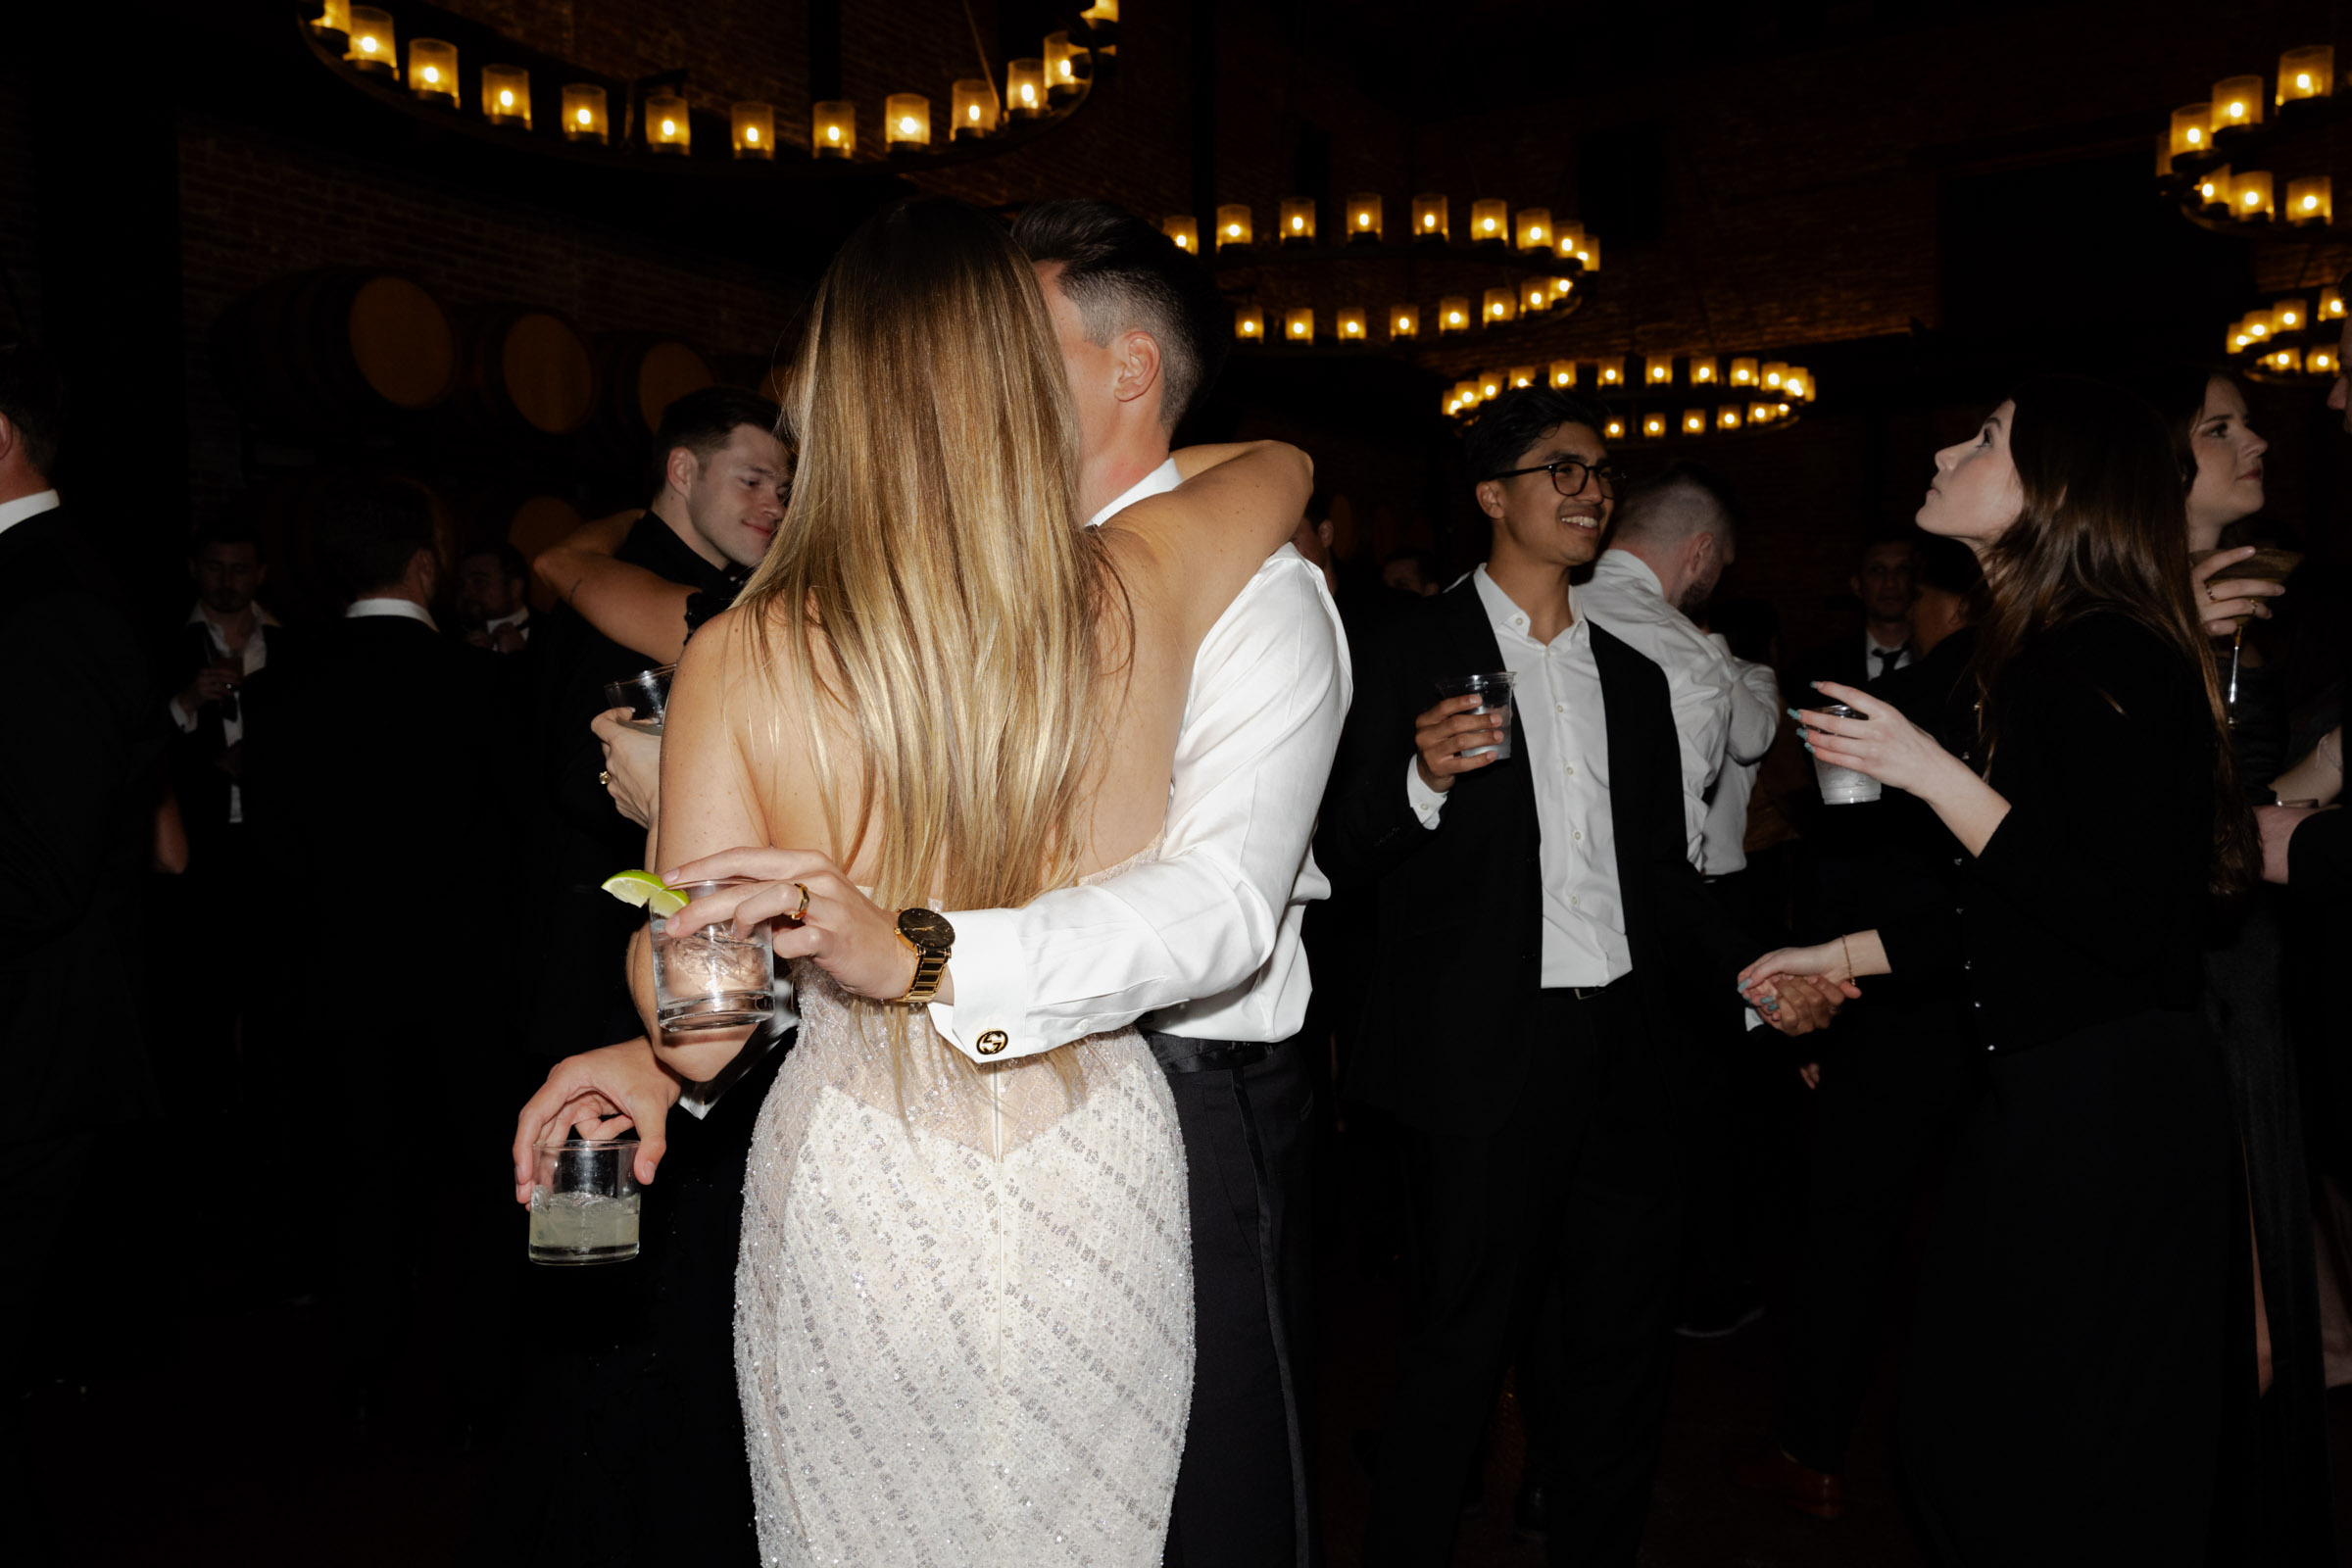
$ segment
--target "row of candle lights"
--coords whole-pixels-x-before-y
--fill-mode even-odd
[[[1067,102],[1091,77],[1091,52],[1063,31],[1047,36],[1042,57],[1009,60],[1003,99],[987,78],[958,78],[951,90],[951,141],[974,140],[996,133],[1004,122],[1036,121]],[[404,82],[416,97],[455,109],[461,102],[458,50],[446,40],[412,38],[404,79],[393,19],[385,10],[326,0],[315,26],[347,34],[346,61]],[[530,81],[525,69],[487,64],[480,69],[478,106],[489,123],[532,129]],[[611,109],[604,85],[571,82],[562,87],[562,133],[569,141],[602,145],[611,139]],[[918,92],[887,95],[882,124],[886,152],[925,150],[932,141],[931,100]],[[687,100],[675,93],[653,93],[644,100],[646,144],[656,152],[681,157],[691,151],[692,129]],[[830,100],[812,104],[809,151],[812,157],[846,159],[856,155],[858,117],[854,101]],[[737,159],[773,160],[777,143],[773,106],[749,100],[730,106],[732,152]],[[1116,22],[1116,0],[1102,0],[1083,15],[1092,22]]]
[[[2331,179],[2324,174],[2291,178],[2286,185],[2283,215],[2278,206],[2274,175],[2266,170],[2235,172],[2224,165],[2197,175],[2197,195],[2202,204],[2240,221],[2326,225],[2332,222]],[[2211,100],[2181,106],[2172,113],[2169,131],[2159,150],[2158,174],[2173,174],[2177,158],[2207,156],[2227,146],[2234,134],[2265,122],[2265,79],[2258,74],[2222,78],[2213,84]],[[2333,97],[2337,82],[2333,48],[2325,44],[2288,49],[2280,55],[2275,88],[2268,96],[2273,109]]]
[[[1566,277],[1531,280],[1523,291],[1501,288],[1486,290],[1483,303],[1474,308],[1469,295],[1442,296],[1434,316],[1439,336],[1466,333],[1471,326],[1507,324],[1529,315],[1548,312],[1573,296],[1574,279]],[[1309,345],[1318,339],[1321,318],[1310,306],[1281,312],[1282,340]],[[1344,342],[1372,342],[1369,313],[1362,307],[1343,307],[1333,315],[1333,336]],[[1417,340],[1421,335],[1422,308],[1409,303],[1390,307],[1385,318],[1391,342]],[[1267,312],[1260,306],[1245,306],[1236,309],[1233,331],[1238,342],[1257,342],[1269,338]]]
[[[2274,341],[2286,335],[2298,334],[2327,323],[2340,323],[2347,316],[2346,300],[2340,290],[2331,287],[2321,291],[2316,308],[2305,298],[2284,299],[2264,310],[2255,311],[2229,325],[2227,340],[2229,354],[2255,354],[2264,369],[2277,373],[2332,376],[2342,373],[2334,344],[2322,342],[2307,349]]]
[[[1716,407],[1711,422],[1706,409],[1684,409],[1677,430],[1685,435],[1771,422],[1788,416],[1796,404],[1814,401],[1818,388],[1808,368],[1741,356],[1731,360],[1727,370],[1716,358],[1690,359],[1685,385],[1693,390],[1734,388],[1757,394],[1744,405],[1730,402]],[[1554,360],[1542,373],[1533,366],[1520,366],[1455,383],[1441,396],[1446,415],[1464,417],[1504,390],[1536,385],[1540,373],[1550,386],[1567,391],[1585,383],[1602,389],[1622,389],[1635,384],[1630,361],[1614,358],[1593,363],[1589,383],[1578,361]],[[1638,383],[1649,389],[1670,388],[1674,381],[1674,357],[1644,356]],[[1661,412],[1641,416],[1636,425],[1645,437],[1667,435],[1670,416]],[[1613,438],[1624,435],[1623,422],[1613,419],[1605,433]]]
[[[1577,221],[1554,224],[1548,208],[1522,208],[1514,215],[1504,200],[1484,199],[1471,202],[1469,232],[1473,244],[1515,249],[1524,254],[1547,252],[1562,261],[1575,260],[1587,273],[1599,270],[1600,243]],[[1344,222],[1346,244],[1379,244],[1385,241],[1384,198],[1376,193],[1357,193],[1346,199]],[[1413,241],[1446,245],[1451,241],[1450,203],[1442,193],[1412,197],[1409,233]],[[1280,201],[1276,236],[1281,246],[1310,246],[1318,243],[1317,205],[1311,198],[1292,197]],[[1219,205],[1212,229],[1213,251],[1255,245],[1254,214],[1247,203]],[[1201,244],[1199,221],[1190,215],[1176,215],[1163,220],[1163,230],[1181,249],[1200,255]]]

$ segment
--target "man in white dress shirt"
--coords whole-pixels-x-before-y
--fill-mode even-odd
[[[1309,1561],[1313,1548],[1303,1398],[1306,1250],[1302,1195],[1313,1102],[1304,1049],[1294,1043],[1310,990],[1298,933],[1305,904],[1328,895],[1308,846],[1350,692],[1345,634],[1319,570],[1289,545],[1270,558],[1201,642],[1180,735],[1164,837],[1156,856],[1105,883],[1050,892],[1023,909],[947,912],[955,943],[933,1020],[943,1035],[979,1061],[1008,1059],[1140,1020],[1170,1081],[1186,1145],[1193,1231],[1197,1349],[1192,1408],[1164,1560],[1200,1568],[1261,1568]],[[1061,342],[1081,426],[1080,503],[1096,523],[1179,482],[1168,455],[1174,428],[1213,376],[1225,343],[1221,307],[1204,273],[1151,224],[1105,202],[1064,201],[1032,206],[1014,231],[1036,265]],[[677,1089],[652,1080],[651,1054],[638,1043],[561,1062],[521,1117],[525,1132],[562,1123],[575,1105],[622,1106],[653,1139]]]

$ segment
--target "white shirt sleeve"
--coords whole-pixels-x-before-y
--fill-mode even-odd
[[[1201,643],[1178,746],[1165,836],[1159,856],[1104,882],[1051,891],[1020,909],[950,912],[956,935],[952,966],[956,1002],[930,1009],[939,1032],[977,1060],[1004,1060],[1126,1025],[1147,1012],[1226,993],[1258,980],[1297,986],[1302,1008],[1305,975],[1261,976],[1269,963],[1297,946],[1293,906],[1328,894],[1307,851],[1350,695],[1344,637],[1317,569],[1287,548],[1268,561]],[[982,1037],[1001,1030],[1006,1041],[986,1056],[977,1049]]]
[[[1758,762],[1769,750],[1779,732],[1783,705],[1775,673],[1769,664],[1742,661],[1731,655],[1719,633],[1709,639],[1722,645],[1726,660],[1735,672],[1727,762],[1744,766]]]
[[[183,734],[193,733],[199,724],[197,716],[186,711],[182,707],[177,696],[173,696],[168,704],[168,710],[176,728]]]
[[[1448,795],[1430,788],[1420,777],[1417,756],[1406,760],[1406,786],[1408,802],[1424,829],[1436,830]]]

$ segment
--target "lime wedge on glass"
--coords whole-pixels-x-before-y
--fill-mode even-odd
[[[665,918],[678,912],[689,901],[682,895],[663,884],[657,875],[641,869],[632,869],[616,873],[602,884],[602,890],[627,904],[648,908],[654,915]]]

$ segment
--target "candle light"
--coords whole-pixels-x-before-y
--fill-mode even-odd
[[[1642,435],[1653,439],[1663,437],[1666,431],[1666,417],[1661,414],[1654,413],[1644,416],[1642,422]]]
[[[1716,420],[1717,428],[1725,430],[1735,430],[1740,428],[1742,423],[1740,409],[1736,405],[1724,405],[1718,407]]]
[[[2276,102],[2281,106],[2291,101],[2329,96],[2332,91],[2334,73],[2333,48],[2327,45],[2287,48],[2279,57]]]
[[[1480,372],[1478,379],[1479,398],[1482,403],[1499,396],[1504,386],[1499,372],[1488,370]]]
[[[1552,241],[1551,214],[1545,208],[1526,208],[1518,213],[1515,226],[1517,248],[1522,251],[1539,251],[1550,248]]]
[[[2250,313],[2244,318],[2244,329],[2247,336],[2254,345],[2261,346],[2271,334],[2273,327],[2270,312],[2262,311]]]
[[[2274,308],[2273,315],[2276,330],[2282,332],[2296,332],[2310,324],[2309,305],[2305,299],[2295,298],[2278,301]]]
[[[562,90],[563,131],[567,140],[605,144],[609,135],[609,119],[606,89],[600,85],[584,83],[566,84]]]
[[[857,128],[855,105],[851,100],[819,101],[812,105],[811,152],[813,157],[847,159],[854,156],[857,143]]]
[[[1621,386],[1624,381],[1624,363],[1622,359],[1605,359],[1597,362],[1597,377],[1596,384],[1605,387]]]
[[[1442,404],[1446,415],[1449,416],[1457,416],[1461,411],[1461,402],[1458,394],[1448,387],[1441,395]]]
[[[1336,332],[1341,341],[1359,342],[1368,340],[1366,312],[1361,307],[1348,307],[1338,310],[1336,317]]]
[[[690,151],[691,126],[686,99],[673,94],[652,94],[646,98],[646,140],[654,152],[673,156],[683,156]]]
[[[2332,219],[2331,177],[2328,175],[2294,177],[2287,186],[2287,220],[2294,223],[2328,224]]]
[[[1471,236],[1474,242],[1503,244],[1508,236],[1508,209],[1504,200],[1473,200],[1471,208]]]
[[[1297,343],[1311,343],[1314,336],[1314,313],[1310,307],[1289,310],[1286,317],[1286,340]]]
[[[1693,408],[1685,410],[1682,415],[1682,432],[1689,435],[1704,434],[1707,424],[1705,410]]]
[[[1516,320],[1516,304],[1514,292],[1507,288],[1493,288],[1485,291],[1481,318],[1488,326]]]
[[[2333,376],[2341,372],[2334,350],[2328,347],[2314,347],[2308,354],[2306,368],[2309,374]]]
[[[885,152],[913,152],[927,149],[930,141],[930,110],[927,96],[915,93],[899,93],[886,96],[884,111]]]
[[[1258,307],[1249,306],[1237,309],[1234,328],[1236,340],[1249,341],[1258,341],[1262,339],[1264,328],[1263,311]]]
[[[410,42],[408,79],[412,93],[419,99],[455,109],[459,101],[458,52],[453,44],[433,38],[416,38]]]
[[[1116,24],[1119,20],[1119,0],[1094,0],[1093,4],[1080,13],[1081,19],[1096,24]]]
[[[532,122],[528,73],[519,67],[494,65],[483,67],[480,74],[480,97],[484,116],[492,124],[516,125],[528,130]]]
[[[1551,294],[1547,283],[1542,279],[1533,279],[1526,284],[1522,292],[1521,307],[1523,314],[1537,314],[1548,310],[1551,302]]]
[[[1553,276],[1548,282],[1554,305],[1570,297],[1575,285],[1573,278],[1568,276]]]
[[[1347,238],[1349,243],[1379,243],[1383,236],[1383,199],[1378,193],[1359,193],[1348,196],[1346,206]]]
[[[1533,386],[1536,381],[1537,372],[1533,365],[1513,367],[1507,372],[1508,382],[1511,388],[1516,389]]]
[[[2219,80],[2214,83],[2212,95],[2212,130],[2218,134],[2258,124],[2263,121],[2264,84],[2261,75],[2241,75]]]
[[[1439,308],[1439,330],[1441,336],[1466,331],[1473,319],[1470,303],[1467,296],[1443,296]]]
[[[1415,239],[1444,243],[1449,240],[1448,201],[1443,194],[1425,194],[1415,196],[1412,201],[1412,232]]]
[[[1072,44],[1066,31],[1057,31],[1047,35],[1044,41],[1043,65],[1050,100],[1072,96],[1090,77],[1091,55],[1084,46]]]
[[[995,131],[998,124],[998,101],[992,85],[986,78],[959,78],[953,83],[951,105],[952,142],[980,139]]]
[[[1788,368],[1786,362],[1767,362],[1761,368],[1760,373],[1762,385],[1770,390],[1777,391],[1783,390]]]
[[[1774,405],[1775,413],[1774,416],[1776,420],[1784,419],[1789,416],[1791,413],[1791,404],[1787,401],[1780,401]]]
[[[773,109],[769,104],[754,101],[733,103],[730,110],[731,146],[734,158],[765,161],[773,159],[775,141]]]
[[[2172,113],[2168,144],[2169,153],[2174,157],[2200,154],[2209,150],[2211,143],[2212,103],[2200,102],[2181,106]]]
[[[2205,173],[2199,181],[2198,190],[2201,201],[2206,207],[2227,206],[2230,200],[2231,170],[2226,165]]]
[[[347,0],[323,0],[321,13],[313,23],[314,29],[321,31],[339,31],[348,35],[351,29],[350,8]]]
[[[2291,347],[2284,347],[2273,351],[2268,357],[2267,364],[2272,370],[2282,373],[2302,373],[2302,356],[2300,351]]]
[[[2267,221],[2275,217],[2273,181],[2271,172],[2262,171],[2252,171],[2233,176],[2230,189],[2230,210],[2234,217],[2243,221]]]
[[[1558,360],[1550,363],[1549,369],[1550,384],[1555,388],[1563,389],[1575,387],[1577,380],[1577,365],[1573,360]]]
[[[1791,367],[1784,380],[1784,390],[1793,397],[1805,401],[1811,401],[1814,395],[1814,383],[1808,368],[1800,367]]]
[[[1016,120],[1033,120],[1043,117],[1047,108],[1047,92],[1044,61],[1038,57],[1009,60],[1006,69],[1006,90],[1004,96],[1007,115]]]
[[[1600,269],[1601,246],[1597,236],[1588,233],[1580,241],[1576,256],[1587,273],[1596,273]]]
[[[2322,291],[2317,310],[2317,318],[2324,320],[2340,320],[2346,316],[2347,308],[2344,296],[2338,288],[2330,287]]]
[[[1281,200],[1279,212],[1279,231],[1281,244],[1312,244],[1316,234],[1316,204],[1310,199],[1294,197]]]
[[[1645,357],[1644,368],[1644,381],[1651,386],[1671,384],[1673,376],[1672,356],[1650,355]]]
[[[1253,235],[1250,209],[1245,204],[1226,204],[1219,207],[1216,214],[1216,246],[1219,251],[1230,246],[1247,246],[1252,243]]]
[[[1603,427],[1604,438],[1611,441],[1623,439],[1626,428],[1623,419],[1611,417],[1606,420]]]
[[[1692,358],[1690,363],[1689,378],[1691,385],[1714,385],[1718,378],[1718,365],[1714,358]]]
[[[346,59],[365,70],[398,76],[395,30],[392,17],[380,8],[350,6]]]
[[[1475,409],[1479,400],[1478,383],[1474,380],[1456,382],[1452,390],[1455,397],[1464,413]]]
[[[1586,233],[1580,221],[1563,221],[1553,225],[1553,247],[1555,256],[1564,261],[1574,261],[1586,243]]]
[[[2227,351],[2233,354],[2243,352],[2253,343],[2243,317],[2230,324],[2226,334]]]
[[[1190,255],[1198,256],[1200,243],[1197,220],[1189,215],[1172,215],[1163,220],[1162,230],[1178,249]]]
[[[1393,340],[1417,339],[1420,321],[1420,315],[1417,305],[1399,304],[1391,309],[1388,316]]]
[[[1731,385],[1752,387],[1758,383],[1758,360],[1751,358],[1736,358],[1732,361],[1729,380]]]
[[[1747,422],[1751,425],[1771,422],[1775,416],[1774,404],[1762,401],[1757,401],[1750,404],[1747,411]]]

